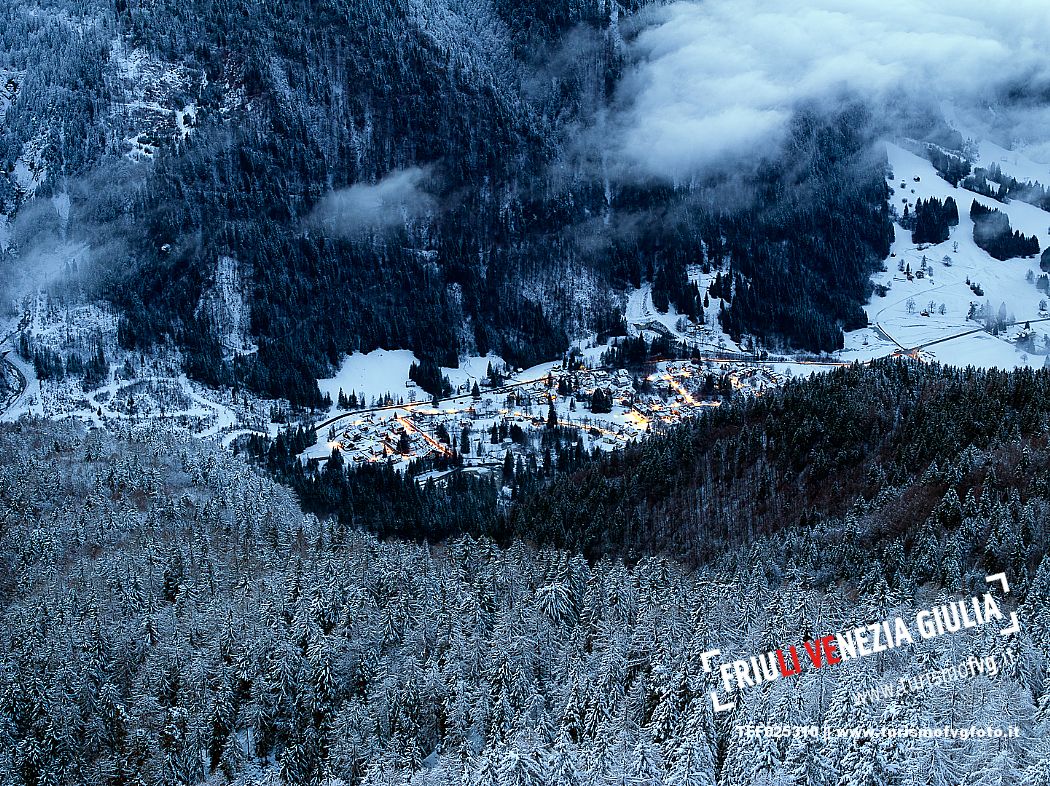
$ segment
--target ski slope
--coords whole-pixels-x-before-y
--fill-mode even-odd
[[[921,348],[923,358],[951,364],[1007,368],[1044,365],[1044,355],[1020,352],[1013,342],[1022,326],[1012,327],[997,337],[979,330],[983,323],[968,318],[972,305],[998,314],[1001,308],[1016,321],[1032,321],[1038,351],[1050,350],[1050,340],[1044,344],[1044,335],[1050,334],[1050,323],[1036,322],[1049,315],[1039,307],[1048,297],[1034,283],[1041,274],[1038,258],[997,261],[975,244],[969,212],[972,200],[1007,213],[1013,228],[1027,235],[1036,235],[1042,247],[1047,245],[1050,214],[1024,202],[1014,201],[1005,205],[945,182],[927,160],[893,143],[885,144],[891,171],[892,202],[901,214],[906,205],[913,211],[917,199],[954,197],[960,213],[959,226],[952,228],[949,240],[937,245],[915,246],[910,232],[895,224],[895,239],[884,272],[874,275],[873,282],[889,287],[886,297],[874,296],[866,308],[870,327],[847,334],[843,360],[864,360],[905,349]],[[1037,163],[985,141],[978,146],[983,158],[995,156],[1006,173],[1022,179],[1035,179]],[[910,279],[898,269],[902,261],[913,273],[926,266],[933,274]],[[979,284],[984,296],[975,295],[967,281]],[[993,162],[981,160],[978,165],[989,165]]]

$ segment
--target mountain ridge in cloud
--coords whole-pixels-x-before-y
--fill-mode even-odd
[[[740,160],[769,149],[783,139],[790,119],[799,103],[832,105],[844,95],[861,97],[887,118],[911,106],[932,105],[948,100],[963,108],[971,122],[978,122],[989,105],[1010,116],[1017,138],[1038,134],[1041,120],[1048,118],[1046,104],[1038,99],[1050,84],[1050,59],[1032,31],[1050,29],[1050,4],[1028,0],[1010,3],[961,1],[946,9],[935,0],[858,0],[848,3],[831,0],[706,0],[702,2],[678,2],[643,15],[629,40],[634,63],[619,87],[617,110],[608,121],[614,157],[622,175],[681,181],[713,167]],[[1025,100],[1016,100],[1019,87]]]

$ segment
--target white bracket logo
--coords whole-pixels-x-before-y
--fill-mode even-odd
[[[1004,595],[1010,594],[1010,587],[1005,572],[998,573],[986,576],[985,582],[991,584],[996,582],[1000,583]],[[1019,632],[1020,628],[1020,621],[1016,612],[1011,612],[1010,617],[1011,621],[1011,625],[1001,630],[999,635],[1006,636]]]

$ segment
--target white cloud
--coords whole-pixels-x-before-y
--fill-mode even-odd
[[[706,0],[662,7],[631,45],[635,63],[620,87],[622,110],[612,119],[614,144],[620,161],[629,171],[681,180],[717,162],[748,154],[778,137],[799,101],[831,101],[844,94],[857,94],[894,110],[912,100],[950,100],[969,107],[991,99],[1004,84],[1050,85],[1050,62],[1045,45],[1045,32],[1050,29],[1050,3],[1045,0],[955,0],[950,4],[940,0]]]
[[[428,175],[428,171],[417,166],[402,170],[396,170],[375,184],[355,184],[327,195],[320,201],[311,214],[311,221],[318,224],[333,235],[348,236],[365,231],[395,226],[425,214],[434,209],[434,199],[424,190],[424,183]]]

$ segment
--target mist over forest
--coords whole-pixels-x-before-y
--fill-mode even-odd
[[[10,297],[44,281],[73,281],[123,310],[122,343],[135,350],[171,341],[184,349],[189,373],[212,384],[238,384],[301,404],[318,404],[315,384],[345,351],[399,345],[448,366],[460,355],[495,352],[523,366],[563,351],[579,330],[616,331],[622,316],[618,293],[645,280],[659,282],[681,312],[697,308],[680,282],[688,264],[728,270],[736,296],[721,319],[732,336],[750,335],[766,346],[820,351],[840,348],[843,332],[863,324],[869,277],[887,255],[889,228],[878,138],[896,129],[958,146],[939,118],[936,101],[952,99],[968,110],[1025,76],[1031,93],[1045,83],[1045,67],[1006,20],[960,21],[917,3],[899,19],[861,3],[847,16],[816,4],[802,18],[777,5],[761,11],[724,3],[611,6],[604,4],[293,2],[274,7],[248,0],[10,4],[4,11],[2,61],[14,93],[3,127],[6,179],[0,179],[9,226],[2,247]],[[221,357],[222,330],[196,308],[219,259],[229,256],[244,269],[258,354],[238,361]],[[846,34],[860,64],[850,70],[827,44],[802,61],[798,50]],[[1025,95],[1012,95],[1015,113],[1032,122]],[[922,57],[904,73],[897,62],[913,51]],[[934,71],[947,58],[958,58],[948,77]]]

